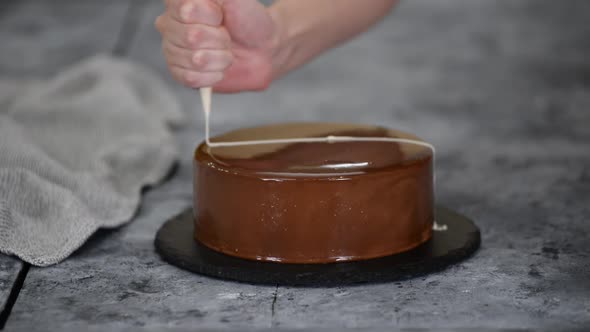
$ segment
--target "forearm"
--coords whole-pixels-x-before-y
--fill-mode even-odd
[[[274,77],[279,77],[307,62],[323,52],[349,39],[366,30],[386,15],[398,0],[278,0],[268,9],[278,28],[277,44],[274,63],[275,70]]]

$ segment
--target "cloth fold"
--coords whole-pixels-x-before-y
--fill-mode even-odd
[[[36,266],[48,266],[62,261],[77,249],[99,228],[115,228],[131,220],[140,202],[142,187],[155,184],[164,178],[178,156],[171,127],[182,124],[183,116],[178,101],[157,76],[142,66],[106,55],[98,55],[75,65],[50,80],[19,82],[12,80],[0,81],[0,252],[16,256]]]

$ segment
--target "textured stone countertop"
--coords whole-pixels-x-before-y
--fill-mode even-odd
[[[377,28],[283,79],[265,93],[216,97],[213,130],[217,133],[243,126],[282,121],[347,121],[380,124],[413,132],[437,145],[437,202],[473,218],[482,230],[482,247],[472,258],[442,272],[407,281],[388,284],[325,288],[262,287],[208,279],[165,264],[154,251],[153,241],[156,230],[167,219],[191,205],[191,156],[195,141],[203,137],[203,125],[198,109],[198,94],[174,84],[166,74],[158,37],[151,24],[161,9],[160,1],[61,1],[3,0],[0,6],[0,80],[50,75],[79,59],[97,52],[112,52],[154,67],[170,83],[188,112],[190,120],[177,134],[183,157],[176,173],[162,185],[148,191],[136,218],[125,228],[101,232],[66,262],[49,268],[34,268],[0,255],[0,301],[7,330],[134,330],[141,327],[150,330],[305,328],[371,328],[385,330],[400,328],[590,328],[590,88],[590,1],[584,0],[419,0],[405,1]]]

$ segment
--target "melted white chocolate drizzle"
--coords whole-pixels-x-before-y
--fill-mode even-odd
[[[313,137],[303,138],[269,139],[259,140],[246,140],[235,142],[211,142],[210,137],[210,120],[212,100],[212,88],[208,87],[200,88],[201,99],[205,120],[205,142],[210,148],[219,147],[232,147],[271,144],[284,144],[307,143],[326,143],[349,142],[386,142],[412,144],[428,148],[432,151],[433,157],[433,169],[434,169],[436,149],[433,145],[423,141],[406,138],[382,137],[363,137],[341,136],[331,136],[312,138]],[[435,231],[448,231],[447,225],[439,224],[434,220],[432,228]],[[433,186],[437,178],[433,175]]]

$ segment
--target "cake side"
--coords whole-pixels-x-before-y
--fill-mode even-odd
[[[195,238],[212,249],[231,255],[249,259],[295,263],[319,263],[380,257],[408,250],[430,239],[433,219],[433,203],[431,169],[431,161],[427,161],[397,170],[357,176],[346,180],[322,181],[269,181],[225,173],[205,166],[196,165],[197,178],[195,190],[198,194],[195,201],[196,211]]]

